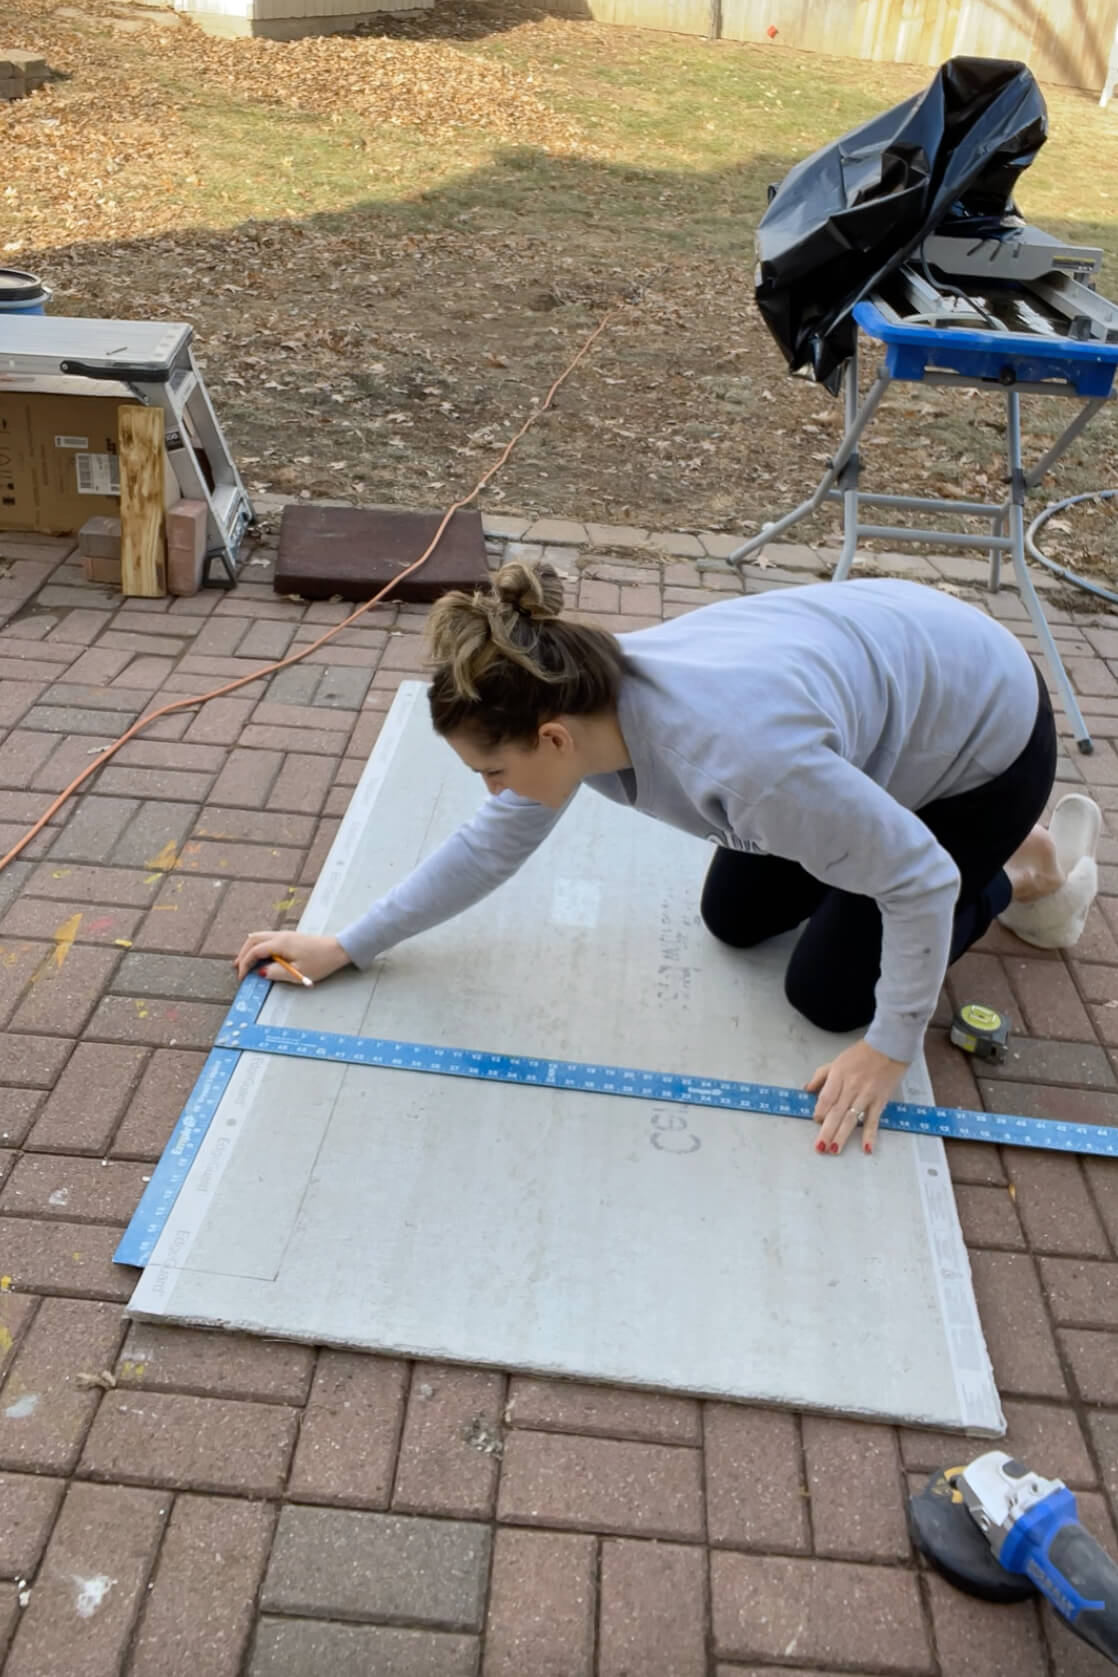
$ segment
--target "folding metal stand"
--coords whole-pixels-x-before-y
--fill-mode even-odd
[[[239,544],[254,514],[190,347],[194,329],[186,323],[106,320],[80,317],[0,315],[0,388],[35,390],[37,381],[62,377],[94,380],[121,386],[143,404],[162,407],[166,417],[166,449],[183,497],[204,501],[207,508],[206,582],[215,559],[223,567],[225,583],[234,585]]]
[[[844,369],[845,435],[813,496],[734,550],[729,561],[738,565],[829,500],[843,504],[844,541],[832,580],[848,578],[860,539],[984,550],[990,553],[989,589],[998,591],[1003,555],[1012,561],[1015,578],[1082,752],[1091,753],[1093,745],[1028,569],[1024,543],[1026,498],[1112,396],[1118,344],[911,325],[889,319],[873,300],[857,304],[853,315],[864,333],[886,345],[885,359],[867,393],[859,403],[859,361],[857,349]],[[862,465],[858,445],[893,381],[912,381],[1005,394],[1009,496],[999,503],[868,493],[858,488]],[[1030,470],[1024,468],[1021,446],[1020,396],[1076,396],[1084,404],[1056,442]],[[861,523],[862,506],[990,520],[991,534]]]

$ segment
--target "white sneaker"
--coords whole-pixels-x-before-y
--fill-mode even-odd
[[[1056,891],[1030,902],[1012,902],[998,920],[1021,939],[1036,947],[1054,949],[1071,948],[1082,934],[1090,907],[1099,889],[1096,857],[1102,822],[1101,812],[1094,800],[1080,793],[1070,793],[1061,798],[1053,813],[1048,830],[1054,843],[1058,861],[1066,878]]]

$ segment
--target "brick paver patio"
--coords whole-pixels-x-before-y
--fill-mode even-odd
[[[295,923],[400,679],[421,672],[420,608],[379,611],[301,664],[199,710],[164,719],[115,757],[0,880],[0,1577],[0,1651],[5,1677],[473,1677],[740,1677],[761,1671],[1079,1677],[1112,1669],[1034,1606],[996,1609],[962,1599],[914,1562],[902,1513],[907,1484],[980,1448],[903,1429],[356,1355],[201,1332],[128,1325],[121,1312],[134,1280],[110,1256],[173,1125],[235,986],[228,958],[253,924]],[[84,581],[68,542],[0,540],[0,845],[4,851],[95,752],[152,705],[208,688],[308,642],[348,609],[276,598],[266,543],[251,556],[236,592],[131,602]],[[1118,1165],[969,1145],[949,1147],[986,1332],[1010,1423],[1010,1447],[1075,1487],[1087,1523],[1112,1549],[1118,1500]],[[1005,1003],[1017,1026],[1010,1063],[981,1078],[945,1040],[946,998],[927,1047],[940,1100],[1118,1125],[1118,615],[1052,613],[1098,746],[1094,757],[1064,756],[1061,778],[1087,784],[1106,810],[1103,893],[1072,956],[1034,952],[999,929],[951,973],[949,993]],[[581,606],[617,630],[649,623],[741,588],[719,559],[730,540],[494,518],[491,550],[548,551]],[[876,565],[967,588],[984,572],[979,562],[876,556]],[[749,590],[813,578],[821,556],[789,546],[749,573]],[[1016,629],[1029,628],[1015,593],[991,602]]]

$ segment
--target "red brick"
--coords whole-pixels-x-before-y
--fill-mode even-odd
[[[276,1515],[268,1505],[180,1494],[175,1503],[129,1666],[129,1677],[238,1677],[253,1622],[255,1599],[267,1559]]]
[[[620,589],[617,584],[602,582],[584,577],[579,583],[579,610],[597,614],[606,613],[617,614],[620,609]]]
[[[105,797],[86,791],[77,799],[75,809],[63,832],[52,846],[51,860],[55,862],[105,863],[109,860],[117,842],[136,814],[140,806],[135,798]]]
[[[270,848],[276,846],[294,846],[301,849],[310,844],[315,837],[316,823],[312,816],[275,811],[270,806],[254,809],[225,808],[210,802],[199,811],[192,838],[198,840],[205,839],[234,844],[257,843]]]
[[[88,1437],[79,1467],[82,1476],[269,1497],[278,1495],[283,1487],[297,1428],[297,1411],[285,1406],[151,1392],[115,1391],[106,1393]]]
[[[829,1561],[798,1560],[716,1552],[711,1557],[711,1587],[715,1652],[728,1658],[785,1660],[794,1657],[810,1662],[830,1662],[860,1671],[872,1666],[902,1673],[926,1673],[934,1669],[923,1624],[915,1576],[897,1569]]]
[[[404,1411],[408,1370],[403,1362],[372,1356],[323,1350],[319,1355],[314,1381],[303,1417],[288,1493],[297,1500],[379,1509],[388,1508]],[[353,1439],[361,1439],[360,1453],[354,1454]]]
[[[58,743],[57,737],[34,730],[16,730],[9,733],[0,746],[0,787],[28,788]]]
[[[242,619],[223,617],[215,617],[206,622],[194,637],[191,649],[191,657],[205,656],[226,658],[232,655],[246,631],[246,625]]]
[[[70,1040],[22,1034],[11,1031],[0,1032],[0,1064],[7,1084],[40,1089],[51,1088],[70,1055],[73,1045]]]
[[[964,1237],[968,1245],[1017,1249],[1024,1249],[1026,1244],[1013,1201],[1006,1187],[978,1187],[971,1185],[956,1185],[955,1196]]]
[[[138,1089],[130,1101],[114,1138],[112,1150],[115,1156],[157,1160],[161,1155],[193,1086],[205,1063],[204,1053],[175,1049],[157,1049],[152,1055]]]
[[[982,1080],[980,1084],[984,1103],[988,1111],[1057,1119],[1068,1122],[1100,1124],[1118,1124],[1118,1094],[1092,1090],[1070,1089],[1014,1082],[1000,1083]]]
[[[710,1542],[747,1548],[805,1552],[810,1548],[806,1496],[796,1419],[790,1414],[737,1405],[710,1403],[705,1406],[704,1416],[707,1511]]]
[[[346,755],[350,757],[357,757],[363,764],[372,752],[384,723],[385,710],[370,706],[368,697],[366,703],[350,737]]]
[[[128,741],[113,758],[114,764],[139,768],[170,769],[192,772],[218,773],[226,762],[227,753],[222,747],[175,742],[156,742],[146,735]]]
[[[111,1367],[124,1330],[119,1311],[110,1305],[49,1298],[42,1300],[36,1318],[19,1351],[0,1397],[0,1466],[31,1471],[62,1474],[71,1471],[100,1398],[99,1390],[82,1388],[74,1377],[81,1372],[96,1375]]]
[[[74,901],[64,905],[48,899],[20,898],[15,901],[5,917],[0,930],[5,936],[51,939],[77,915],[74,941],[78,943],[113,944],[119,939],[130,939],[142,916],[142,911],[132,908],[92,908]]]
[[[277,883],[248,883],[236,881],[230,883],[223,895],[220,907],[204,939],[202,954],[235,956],[250,931],[272,929],[278,925],[287,908],[290,893]]]
[[[16,1147],[24,1141],[43,1102],[44,1096],[37,1091],[0,1086],[0,1143],[9,1143]]]
[[[231,746],[236,744],[244,726],[256,708],[256,701],[235,696],[211,699],[202,706],[184,736],[185,743],[217,744]],[[209,623],[203,630],[199,640],[210,630],[217,628],[217,624]]]
[[[1078,1159],[1074,1156],[1015,1148],[1007,1150],[1007,1168],[1017,1191],[1016,1204],[1026,1234],[1034,1250],[1050,1253],[1104,1256],[1109,1255],[1109,1245],[1091,1200]]]
[[[311,1673],[332,1677],[368,1677],[381,1673],[386,1677],[477,1677],[477,1638],[467,1635],[366,1624],[350,1625],[318,1619],[297,1619],[263,1616],[259,1623],[254,1644],[252,1677],[307,1677]]]
[[[808,1415],[802,1422],[815,1553],[828,1557],[849,1560],[904,1560],[909,1553],[902,1474],[894,1431],[885,1427]]]
[[[75,1484],[70,1487],[27,1609],[22,1618],[5,1669],[7,1677],[44,1677],[44,1673],[65,1672],[67,1677],[106,1677],[121,1670],[166,1518],[169,1500],[162,1494],[128,1489]]]
[[[1094,1027],[1101,1041],[1111,1045],[1118,1045],[1118,1013],[1108,1004],[1103,1006],[1092,1005],[1089,1010]]]
[[[32,784],[37,789],[53,793],[60,792],[89,768],[96,759],[100,764],[99,749],[103,750],[113,743],[114,729],[110,729],[106,720],[104,733],[95,735],[80,733],[61,740],[53,754],[34,775]],[[94,784],[95,776],[83,784],[88,787]],[[51,734],[54,739],[58,740],[58,734]]]
[[[228,759],[210,795],[217,804],[257,809],[262,809],[271,802],[269,795],[282,762],[281,754],[234,748],[229,754]]]
[[[17,1288],[29,1291],[63,1294],[75,1298],[123,1300],[130,1296],[135,1278],[111,1261],[120,1237],[120,1227],[89,1224],[58,1223],[21,1217],[0,1218],[0,1248],[4,1253],[4,1262]]]
[[[31,1295],[17,1294],[3,1288],[0,1292],[0,1380],[4,1377],[12,1363],[22,1338],[34,1315],[39,1301]]]
[[[16,680],[0,678],[0,727],[11,727],[18,723],[44,691],[48,683],[40,680]]]
[[[972,1110],[979,1108],[981,1104],[969,1057],[950,1043],[945,1032],[930,1029],[926,1034],[924,1048],[926,1062],[936,1101],[941,1104]]]
[[[513,1431],[506,1439],[497,1515],[504,1521],[673,1538],[701,1538],[703,1521],[699,1454],[691,1449],[560,1435]]]
[[[602,1547],[599,1677],[706,1677],[706,1585],[704,1556],[698,1548],[632,1540],[607,1540]]]
[[[1079,1394],[1085,1403],[1118,1407],[1118,1334],[1091,1330],[1061,1330],[1059,1339],[1068,1362]]]
[[[997,1446],[1049,1477],[1060,1477],[1073,1487],[1093,1486],[1097,1477],[1076,1414],[1072,1408],[1007,1399],[1003,1402],[1008,1431]],[[959,1462],[960,1436],[919,1430],[901,1429],[900,1438],[904,1467],[924,1475]]]
[[[322,818],[319,822],[316,838],[307,855],[299,876],[299,883],[305,885],[313,885],[326,859],[340,825],[339,820]]]
[[[1042,1258],[1039,1262],[1041,1279],[1056,1321],[1069,1326],[1118,1329],[1118,1263],[1085,1261],[1076,1259]]]
[[[132,660],[133,654],[125,650],[116,650],[108,648],[93,648],[82,653],[69,668],[66,678],[72,682],[99,685],[111,682]]]
[[[427,657],[424,638],[420,632],[393,631],[379,661],[379,669],[421,676],[428,674],[430,666]]]
[[[310,1389],[314,1358],[312,1348],[237,1334],[133,1322],[115,1370],[120,1389],[142,1388],[151,1391],[171,1391],[303,1405]]]
[[[1067,1085],[1114,1090],[1114,1074],[1103,1049],[1091,1044],[1027,1038],[1019,1035],[1011,1038],[1008,1059],[1002,1067],[984,1066],[985,1077],[994,1082]],[[1064,1116],[1061,1104],[1063,1089],[1052,1089],[1049,1116]]]
[[[1118,1415],[1095,1412],[1088,1414],[1087,1423],[1099,1463],[1102,1480],[1109,1499],[1112,1513],[1118,1516]]]
[[[47,861],[36,869],[26,888],[29,895],[67,901],[73,899],[89,903],[126,906],[147,906],[152,900],[160,876],[149,874],[141,870],[87,866],[58,866]]]
[[[65,1481],[40,1475],[0,1474],[0,1577],[25,1579],[33,1576],[45,1547],[65,1489]]]
[[[1082,961],[1118,965],[1118,938],[1115,934],[1118,923],[1118,912],[1110,907],[1106,899],[1099,899],[1091,908],[1087,917],[1084,930],[1075,947],[1076,958]]]
[[[29,1215],[75,1222],[127,1223],[143,1191],[143,1165],[53,1154],[25,1154],[0,1197],[0,1213]]]
[[[465,1517],[493,1517],[499,1460],[502,1449],[501,1428],[505,1378],[496,1372],[433,1364],[418,1364],[414,1366],[391,1506],[399,1511]]]
[[[47,943],[24,941],[18,942],[5,942],[0,945],[0,1024],[4,1023],[16,1012],[40,970],[44,969],[53,952]]]
[[[343,720],[344,726],[331,729],[258,724],[254,722],[245,727],[240,737],[240,742],[245,748],[304,754],[325,758],[342,756],[351,728],[350,714],[333,711],[321,711],[321,716]]]
[[[285,758],[283,767],[275,782],[268,800],[269,807],[278,810],[316,814],[320,811],[331,785],[337,759],[331,756],[321,757],[291,751]]]
[[[199,1048],[211,1047],[228,1011],[224,1005],[194,1002],[154,1000],[113,995],[101,1000],[88,1026],[88,1034],[112,1042],[126,1042],[156,1046]]]
[[[0,1584],[0,1661],[4,1658],[17,1627],[21,1611],[19,1603],[19,1590],[16,1584]]]
[[[1118,994],[1118,967],[1087,963],[1072,959],[1070,963],[1071,970],[1078,985],[1087,1001],[1103,1004],[1113,1001]]]
[[[1047,1666],[1036,1607],[1032,1601],[991,1610],[989,1605],[962,1593],[934,1574],[929,1574],[928,1585],[942,1677],[973,1677],[978,1672],[984,1677],[1047,1677]]]
[[[226,885],[223,880],[187,876],[176,872],[166,877],[157,897],[132,942],[137,949],[173,953],[193,953],[199,949],[208,928],[220,905]]]
[[[975,1292],[995,1374],[1000,1389],[1014,1394],[1042,1397],[1065,1397],[1066,1389],[1032,1259],[1025,1254],[979,1251],[970,1253]]]
[[[1007,963],[1010,976],[1021,1007],[1025,1029],[1034,1034],[1093,1042],[1095,1034],[1068,970],[1063,964],[1024,959]]]
[[[552,1381],[517,1375],[511,1381],[505,1421],[510,1425],[549,1431],[569,1431],[585,1435],[624,1438],[650,1442],[700,1445],[702,1440],[699,1404],[690,1399],[563,1380]]]
[[[1003,962],[998,956],[972,949],[967,952],[948,969],[946,983],[952,1002],[956,1008],[968,1002],[979,1001],[1000,1011],[1013,1018],[1016,1013],[1016,1000]]]
[[[84,1042],[78,1044],[32,1131],[31,1147],[46,1151],[104,1153],[148,1059],[148,1051],[133,1047]]]
[[[1084,1169],[1096,1207],[1107,1230],[1113,1248],[1118,1252],[1118,1160],[1101,1158],[1083,1158]]]
[[[220,877],[242,880],[253,879],[283,881],[297,876],[303,857],[302,848],[262,844],[257,845],[192,839],[184,844],[177,865],[184,874],[205,874],[211,878]]]
[[[496,1533],[482,1677],[591,1677],[594,1659],[595,1571],[596,1543],[592,1537],[500,1529]]]

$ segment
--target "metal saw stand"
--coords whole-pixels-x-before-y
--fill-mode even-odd
[[[829,500],[843,504],[844,540],[832,581],[841,582],[849,576],[860,539],[984,550],[990,554],[989,590],[998,592],[1003,555],[1011,560],[1015,579],[1066,710],[1080,751],[1089,754],[1094,747],[1028,569],[1024,543],[1026,498],[1112,396],[1118,346],[1004,336],[986,332],[907,327],[888,321],[872,301],[855,306],[854,316],[864,332],[886,344],[886,358],[864,398],[859,404],[859,357],[856,349],[844,369],[845,436],[812,497],[735,549],[728,559],[737,566]],[[857,447],[894,379],[1005,394],[1009,495],[1000,504],[869,493],[859,489],[862,461]],[[1029,471],[1024,468],[1021,449],[1020,396],[1078,396],[1084,404],[1057,440]],[[860,522],[862,506],[990,520],[990,535]]]
[[[215,560],[224,569],[218,585],[235,585],[237,556],[243,535],[254,519],[253,510],[190,348],[194,329],[186,323],[0,314],[0,388],[35,390],[37,380],[68,378],[97,381],[120,386],[142,404],[161,407],[165,415],[165,446],[183,497],[206,503],[207,529],[204,581],[210,584]]]

